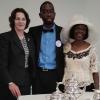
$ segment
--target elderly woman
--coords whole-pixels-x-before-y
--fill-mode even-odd
[[[82,86],[82,83],[88,83],[88,85],[86,87],[86,91],[92,91],[94,88],[97,89],[99,88],[99,77],[97,67],[97,59],[96,55],[95,48],[92,43],[93,42],[89,42],[90,37],[92,33],[92,24],[89,23],[86,19],[81,16],[74,16],[72,20],[67,28],[68,28],[66,32],[63,29],[61,35],[61,39],[64,44],[65,63],[66,63],[64,75],[63,80],[64,85],[66,83],[64,82],[68,79],[72,78],[72,75]],[[94,32],[93,34],[95,34]]]
[[[26,11],[22,8],[17,8],[13,10],[9,19],[11,30],[12,31],[6,32],[0,35],[0,99],[3,100],[17,100],[17,97],[21,95],[26,95],[30,94],[31,76],[32,75],[34,75],[34,49],[32,41],[31,42],[31,37],[23,31],[29,26],[30,20],[28,15]]]

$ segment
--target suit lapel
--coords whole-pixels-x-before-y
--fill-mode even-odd
[[[43,26],[40,26],[40,29],[39,27],[36,33],[37,33],[36,42],[37,40],[37,49],[39,53],[41,45],[41,40],[42,36],[41,38],[42,34]]]
[[[18,37],[16,32],[14,31],[10,32],[13,34],[10,35],[12,35],[14,43],[21,49],[23,50],[23,47],[19,38]]]
[[[56,26],[56,41],[59,40],[60,40],[60,30],[61,30],[56,24],[55,28]]]
[[[60,28],[60,27],[56,25],[55,28],[56,26],[56,41],[59,40],[60,40],[60,33],[62,28]],[[56,62],[57,60],[59,57],[58,58],[59,54],[59,47],[56,46]]]

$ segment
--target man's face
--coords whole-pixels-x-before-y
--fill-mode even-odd
[[[55,14],[54,7],[50,4],[44,4],[42,7],[42,8],[39,15],[40,15],[40,18],[42,18],[44,24],[46,25],[50,25],[54,23]]]

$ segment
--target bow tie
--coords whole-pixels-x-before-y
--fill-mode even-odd
[[[43,31],[44,33],[49,32],[53,32],[55,30],[51,29],[49,30],[43,29]]]

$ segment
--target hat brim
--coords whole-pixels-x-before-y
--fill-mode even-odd
[[[74,40],[70,38],[69,39],[69,34],[70,30],[74,25],[78,24],[82,24],[87,25],[89,31],[89,35],[87,39],[84,41],[90,42],[88,43],[93,43],[97,42],[98,39],[96,38],[98,38],[96,30],[94,26],[92,25],[94,24],[92,24],[82,17],[83,18],[77,19],[74,18],[66,27],[67,28],[63,28],[61,32],[61,40],[63,44],[64,42],[64,44],[69,41],[70,41],[70,42]]]

